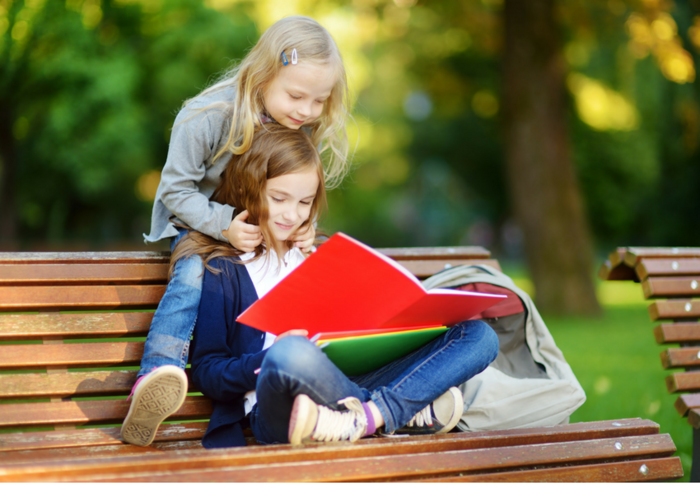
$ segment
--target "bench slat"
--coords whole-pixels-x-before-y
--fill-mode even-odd
[[[688,423],[695,429],[700,429],[700,413],[698,409],[694,408],[689,411],[688,416]]]
[[[79,397],[91,397],[128,394],[137,378],[137,370],[104,370],[102,371],[91,371],[44,373],[0,374],[0,398],[7,400],[12,399],[33,399]],[[189,392],[198,392],[190,380]],[[190,369],[185,369],[189,379]]]
[[[74,263],[78,264],[89,263],[103,264],[112,263],[163,263],[167,265],[170,259],[170,252],[165,251],[159,252],[146,251],[140,252],[133,252],[0,252],[0,264],[39,264]],[[490,257],[490,252],[482,247],[474,246],[461,246],[457,247],[429,247],[407,248],[381,248],[377,250],[395,260],[434,259],[485,259]]]
[[[694,348],[671,348],[664,351],[660,354],[662,365],[665,369],[697,366],[700,365],[700,347]]]
[[[134,312],[132,313],[97,313],[75,314],[46,313],[42,314],[12,315],[0,314],[0,340],[35,340],[50,337],[54,338],[59,337],[69,339],[132,336],[142,336],[147,334],[154,312]]]
[[[671,457],[676,448],[668,434],[626,437],[611,439],[542,444],[410,454],[397,454],[346,459],[339,463],[340,454],[321,460],[315,451],[296,450],[299,456],[311,456],[312,460],[275,459],[275,464],[266,466],[242,460],[239,466],[233,466],[229,459],[210,452],[182,452],[180,462],[171,457],[167,465],[164,461],[169,455],[157,455],[137,459],[127,457],[114,461],[101,461],[96,463],[107,467],[95,467],[94,463],[82,462],[71,469],[68,464],[44,465],[31,469],[20,477],[25,479],[66,474],[75,479],[80,475],[93,481],[305,481],[313,480],[330,481],[430,478],[468,473],[490,473],[495,468],[531,468],[541,465],[562,465],[593,463],[603,460],[643,457]],[[14,468],[8,467],[5,474],[12,477]],[[621,449],[615,449],[615,443],[621,443]],[[282,450],[269,455],[278,456]],[[234,458],[235,453],[231,451],[227,453]]]
[[[522,444],[555,442],[610,438],[625,436],[659,434],[659,425],[650,420],[635,418],[610,421],[600,421],[545,427],[492,431],[476,433],[454,433],[447,437],[421,437],[401,441],[402,445],[399,449],[390,449],[375,446],[379,444],[393,445],[397,440],[392,439],[376,438],[362,440],[356,445],[344,445],[341,449],[351,457],[407,452],[417,452],[416,445],[422,451],[447,451],[459,449],[509,446]],[[119,438],[119,428],[90,428],[86,429],[25,433],[10,433],[0,434],[0,452],[38,449],[123,444]],[[155,441],[171,441],[202,438],[208,423],[188,423],[186,424],[162,424],[158,430]],[[242,458],[247,462],[258,464],[267,464],[275,461],[280,455],[270,458],[257,455],[260,450],[256,449],[253,455],[246,453]],[[322,451],[321,457],[328,457],[337,453],[338,447],[333,445],[326,447],[318,447],[315,452]],[[265,446],[269,452],[281,447],[273,446]],[[365,445],[371,445],[369,451]]]
[[[447,268],[465,265],[474,265],[478,264],[485,265],[496,269],[500,271],[501,269],[497,260],[493,259],[465,260],[451,259],[446,260],[418,261],[400,261],[399,263],[407,269],[418,278],[423,279],[431,276]]]
[[[678,397],[674,404],[674,406],[681,416],[683,417],[687,416],[689,410],[693,408],[700,408],[700,393],[693,393],[689,394],[683,394]]]
[[[93,310],[131,308],[155,308],[165,292],[165,285],[155,285],[135,286],[131,285],[115,286],[94,286],[47,287],[43,286],[31,287],[10,287],[0,286],[0,311],[7,312],[52,310]]]
[[[662,297],[691,297],[700,295],[700,277],[686,276],[681,277],[650,277],[642,283],[642,287],[645,298]]]
[[[673,393],[685,391],[700,390],[700,371],[692,371],[690,372],[679,372],[668,375],[665,379],[666,386],[669,393]]]
[[[108,264],[103,266],[95,264],[72,264],[56,265],[52,264],[22,265],[0,265],[0,286],[67,286],[74,286],[104,284],[116,284],[120,285],[135,284],[167,284],[168,264],[142,263],[144,264]],[[417,257],[402,259],[398,262],[419,278],[425,278],[451,266],[478,264],[485,264],[501,270],[498,261],[479,257],[450,258],[437,256],[433,259],[421,260]]]
[[[50,374],[0,374],[0,399],[23,399],[57,397],[63,398],[68,397],[88,397],[121,394],[128,394],[136,380],[137,376],[137,370],[126,370],[122,371],[107,371],[73,372]]]
[[[155,443],[147,447],[142,447],[122,443],[110,445],[94,446],[85,446],[74,448],[58,448],[45,450],[0,452],[0,465],[17,464],[36,461],[55,461],[100,458],[111,458],[127,456],[142,456],[154,454],[160,454],[167,451],[177,451],[195,449],[203,449],[200,439]]]
[[[676,258],[674,259],[645,259],[635,266],[636,273],[641,281],[651,276],[700,275],[700,258]]]
[[[0,265],[0,285],[67,285],[120,284],[166,284],[169,265],[161,263],[141,263],[139,264],[44,264],[28,265],[24,264]]]
[[[127,364],[139,365],[143,354],[144,342],[98,342],[96,343],[82,343],[39,345],[3,345],[0,354],[0,369],[9,370],[15,370],[35,368],[43,368],[55,366],[64,366],[72,368],[81,367],[102,367]]]
[[[21,475],[26,479],[33,479],[44,473],[55,477],[61,475],[76,477],[81,475],[95,479],[98,472],[124,476],[129,473],[144,471],[202,470],[206,468],[215,470],[228,467],[257,468],[274,463],[277,468],[301,465],[302,469],[318,463],[344,469],[349,462],[370,458],[398,463],[394,468],[409,467],[413,458],[424,457],[426,466],[438,455],[459,455],[461,469],[479,470],[495,468],[501,462],[507,466],[518,467],[524,465],[534,465],[549,461],[593,461],[603,455],[610,457],[642,456],[647,455],[670,456],[676,449],[668,435],[652,434],[625,436],[625,427],[616,427],[608,420],[608,429],[615,428],[619,436],[602,439],[591,439],[585,436],[583,440],[557,442],[557,434],[566,437],[584,436],[586,423],[558,431],[556,427],[474,433],[464,433],[395,439],[373,438],[362,440],[355,444],[321,445],[295,449],[289,445],[280,445],[225,449],[213,451],[184,451],[174,455],[166,454],[93,461],[50,463],[36,462],[34,468],[27,468],[27,464],[4,468],[7,479]],[[249,481],[252,474],[230,475],[231,479]],[[301,475],[287,475],[285,481],[298,480]],[[368,474],[367,479],[380,478],[380,475]],[[613,447],[618,441],[623,448],[618,450]],[[339,459],[345,460],[342,465],[337,463]],[[559,452],[553,456],[552,448]],[[322,475],[313,474],[316,480]]]
[[[163,263],[168,264],[170,259],[170,252],[164,251],[124,251],[108,252],[0,252],[0,265],[9,264],[23,264],[27,265],[44,264],[61,264],[70,263],[83,264],[88,263],[101,264],[107,264],[114,263],[118,264],[133,263]]]
[[[42,455],[47,451],[52,451],[59,448],[78,448],[82,447],[93,448],[106,445],[131,446],[122,442],[120,436],[120,428],[93,428],[57,431],[41,431],[25,433],[0,433],[0,455],[8,454],[10,458],[19,452],[26,455],[26,459],[42,459]],[[161,424],[156,433],[155,442],[168,442],[190,440],[201,440],[209,423],[203,422],[196,423],[185,423]],[[31,454],[36,454],[36,458],[31,458]],[[36,453],[28,452],[35,449]]]
[[[105,400],[71,401],[59,402],[17,403],[3,404],[0,414],[0,428],[50,425],[54,424],[121,423],[127,414],[130,403],[123,399],[109,399]],[[200,396],[188,396],[180,409],[173,415],[173,419],[207,419],[212,411],[210,399]]]
[[[568,466],[561,468],[553,468],[487,473],[430,479],[435,482],[481,481],[486,482],[496,481],[529,482],[556,481],[564,482],[639,481],[666,481],[683,477],[683,470],[681,461],[679,457],[669,457],[657,459],[645,459],[623,462],[592,464],[577,466]]]
[[[700,324],[695,322],[680,322],[676,323],[665,323],[655,326],[653,332],[656,340],[658,344],[689,342],[700,342]]]
[[[630,266],[634,266],[643,259],[658,258],[695,258],[700,257],[700,248],[694,247],[629,247],[624,249],[624,262]]]
[[[693,301],[686,299],[684,300],[670,300],[656,301],[648,307],[649,314],[652,321],[661,320],[697,319],[700,317],[700,301]]]
[[[444,260],[485,259],[490,258],[490,252],[482,247],[474,246],[460,246],[458,247],[428,247],[406,248],[388,248],[378,249],[379,252],[395,260]]]
[[[129,308],[133,307],[146,308],[155,308],[165,290],[165,285],[116,285],[104,286],[100,285],[50,286],[37,285],[39,286],[0,286],[0,311],[8,312],[17,311],[58,310],[91,310]],[[467,265],[475,263],[468,260],[440,260],[438,261],[405,261],[400,263],[418,278],[425,278],[450,266]],[[479,260],[478,263],[494,267],[500,270],[500,266],[496,260]]]

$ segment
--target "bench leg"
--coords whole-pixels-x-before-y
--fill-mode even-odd
[[[690,481],[700,481],[700,429],[693,428],[693,448],[692,463]]]

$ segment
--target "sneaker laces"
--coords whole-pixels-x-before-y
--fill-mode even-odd
[[[318,406],[318,420],[311,436],[312,440],[325,442],[334,441],[347,441],[355,442],[365,434],[367,426],[367,419],[362,405],[358,399],[353,397],[349,397],[338,401],[338,404],[343,404],[349,410],[345,411],[337,411],[321,405]]]
[[[433,424],[432,416],[431,411],[431,405],[428,405],[413,416],[413,418],[406,425],[411,427],[415,425],[419,427],[428,426],[432,426]]]

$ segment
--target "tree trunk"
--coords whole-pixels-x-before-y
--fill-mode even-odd
[[[15,249],[17,241],[17,221],[15,197],[15,170],[16,162],[15,141],[12,130],[12,118],[11,111],[6,104],[0,102],[0,249],[8,250]]]
[[[601,312],[594,290],[591,241],[569,145],[564,87],[565,65],[561,54],[558,25],[555,20],[555,0],[505,0],[504,9],[505,44],[504,61],[504,122],[508,179],[515,217],[524,233],[526,257],[535,287],[537,307],[545,313],[593,315]]]

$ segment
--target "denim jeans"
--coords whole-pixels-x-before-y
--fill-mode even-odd
[[[319,404],[338,409],[337,401],[350,396],[358,398],[361,402],[374,401],[385,420],[384,432],[390,433],[404,426],[418,412],[453,386],[457,386],[484,370],[497,356],[499,345],[497,334],[482,320],[469,320],[456,325],[439,337],[421,348],[376,370],[360,376],[347,377],[332,363],[318,347],[303,337],[288,336],[273,344],[264,358],[256,387],[257,402],[250,414],[251,427],[257,440],[264,444],[288,442],[288,428],[292,406],[296,396],[303,393]]]
[[[159,304],[153,317],[145,345],[138,377],[145,375],[154,368],[164,365],[175,365],[183,369],[186,367],[191,336],[193,332],[198,312],[202,289],[203,273],[203,264],[200,256],[193,256],[188,258],[179,260],[174,267],[173,275]],[[171,241],[171,252],[179,240],[186,234],[186,230],[178,228],[179,234]]]

